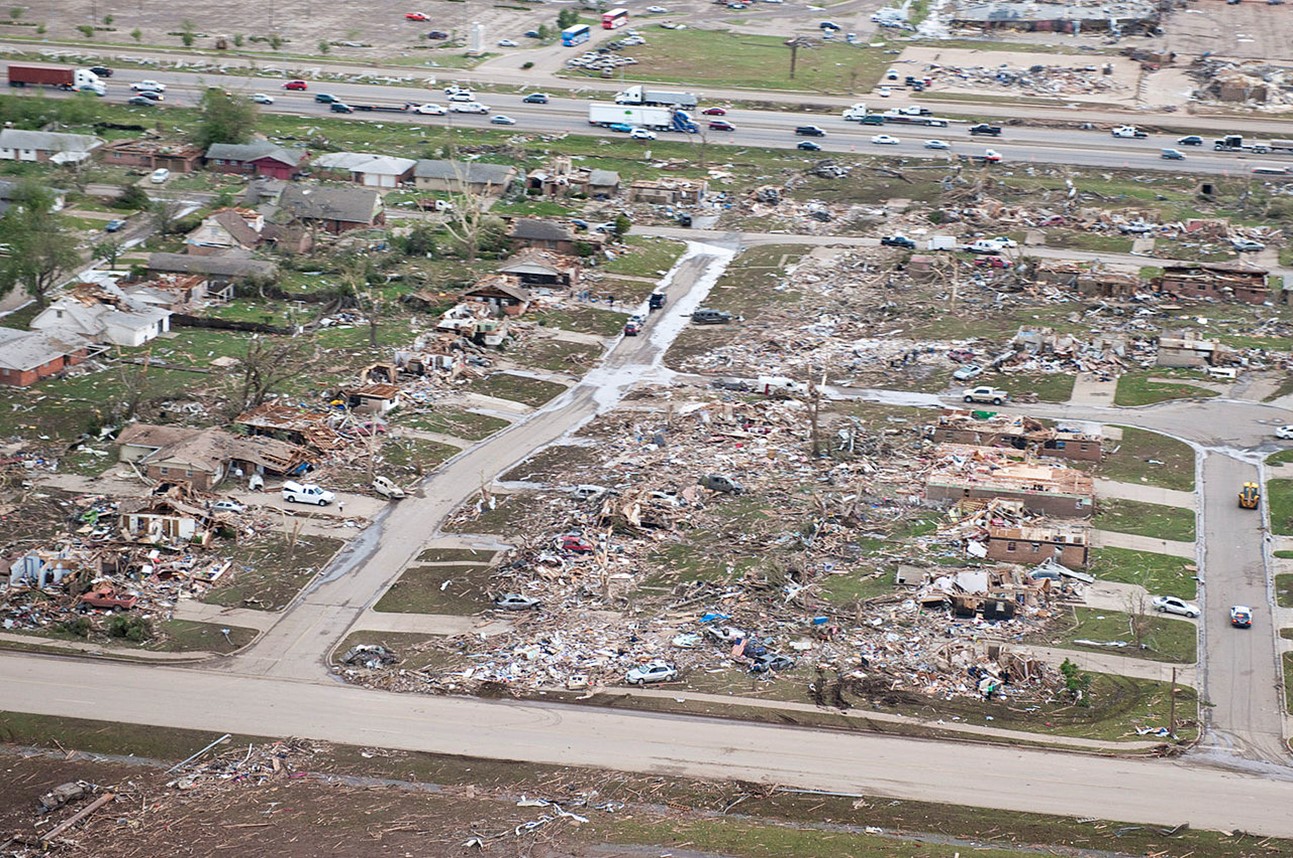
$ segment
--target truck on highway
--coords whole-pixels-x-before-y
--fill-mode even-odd
[[[663,107],[637,107],[618,104],[592,103],[589,107],[589,124],[606,128],[618,124],[624,124],[656,131],[677,131],[685,133],[699,133],[700,127],[685,110]]]
[[[39,86],[51,86],[68,91],[85,90],[92,91],[101,96],[106,94],[106,88],[97,75],[86,68],[80,68],[19,64],[10,64],[7,69],[9,86],[14,87]]]
[[[616,104],[629,105],[671,107],[693,110],[698,106],[698,97],[691,93],[649,89],[640,85],[635,85],[617,94],[614,100]]]
[[[937,118],[930,115],[927,109],[921,108],[895,108],[885,111],[882,115],[886,123],[894,123],[929,126],[934,127],[947,127],[948,123],[946,119]],[[924,109],[924,113],[912,112]]]
[[[403,105],[387,105],[353,104],[348,105],[356,112],[378,112],[405,113],[413,111],[417,105],[410,103],[406,103]]]
[[[1116,138],[1139,139],[1148,138],[1148,133],[1139,129],[1133,125],[1123,125],[1115,127],[1111,131],[1111,135]]]
[[[1255,141],[1246,143],[1242,135],[1227,135],[1222,138],[1215,140],[1213,148],[1217,151],[1248,152],[1263,154],[1271,151],[1271,145],[1264,141]]]

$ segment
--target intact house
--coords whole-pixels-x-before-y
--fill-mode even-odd
[[[191,173],[200,167],[204,154],[201,148],[189,145],[175,145],[147,139],[110,141],[97,150],[97,156],[102,163],[147,170],[166,169],[174,173]]]
[[[1268,270],[1260,267],[1235,263],[1179,263],[1163,265],[1163,274],[1154,280],[1155,285],[1163,291],[1179,296],[1197,298],[1210,298],[1223,301],[1238,301],[1254,304],[1261,304],[1273,299],[1268,282]]]
[[[0,131],[0,159],[39,162],[51,162],[61,164],[78,163],[89,159],[94,151],[105,142],[96,136],[5,128]]]
[[[952,444],[944,444],[935,449],[941,460],[928,477],[926,483],[926,500],[974,504],[998,499],[1020,501],[1027,511],[1060,518],[1088,518],[1093,514],[1095,494],[1093,478],[1084,472],[1030,461],[1024,454],[1009,449]]]
[[[371,228],[385,224],[385,215],[381,195],[372,189],[348,187],[335,188],[331,187],[288,185],[279,196],[278,201],[266,210],[267,220],[278,226],[290,225],[294,220],[309,228],[320,229],[334,235],[357,229]]]
[[[32,320],[30,328],[60,339],[81,339],[100,344],[133,347],[141,346],[170,330],[170,311],[149,305],[131,298],[116,286],[82,284],[53,302]]]
[[[1027,450],[1036,455],[1087,461],[1101,461],[1103,441],[1101,434],[1069,428],[1051,428],[1032,418],[997,415],[987,419],[977,419],[972,412],[957,410],[940,415],[931,432],[932,440],[941,443],[953,443]]]
[[[190,254],[211,256],[237,250],[252,251],[260,244],[265,222],[263,215],[253,209],[225,208],[208,215],[185,239],[185,251]]]
[[[989,526],[986,545],[987,557],[994,560],[1032,566],[1051,559],[1070,569],[1078,570],[1086,568],[1089,558],[1089,528],[1080,525],[1055,523],[1046,525],[1013,527]]]
[[[564,255],[575,255],[576,244],[582,242],[597,245],[604,243],[604,235],[594,234],[576,236],[566,225],[547,220],[528,218],[517,218],[512,223],[508,236],[517,247],[552,251]]]
[[[393,189],[411,179],[417,161],[410,159],[362,153],[337,152],[318,156],[313,160],[313,167],[324,174],[321,178],[335,177],[345,179],[367,187]]]
[[[498,313],[507,316],[520,316],[529,308],[532,294],[526,288],[512,284],[507,277],[496,273],[483,278],[462,294],[465,301],[484,303]]]
[[[413,173],[413,180],[416,190],[456,195],[469,194],[477,196],[501,196],[517,176],[517,170],[514,166],[473,162],[422,159],[416,162]]]
[[[216,143],[207,148],[205,155],[207,168],[215,172],[252,176],[263,176],[275,179],[290,180],[302,172],[309,155],[305,149],[285,147],[266,140],[245,144]]]
[[[518,285],[530,288],[542,288],[568,290],[577,288],[582,268],[578,258],[541,250],[525,249],[506,260],[496,271],[514,280]]]
[[[43,333],[0,327],[0,385],[15,387],[26,387],[77,364],[87,357],[88,352],[86,342],[78,340],[67,342]]]

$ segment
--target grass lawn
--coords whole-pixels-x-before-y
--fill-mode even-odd
[[[1293,559],[1293,550],[1277,550],[1273,552],[1273,556],[1280,559]]]
[[[1283,659],[1283,670],[1286,701],[1286,710],[1293,711],[1293,653],[1285,652],[1282,657]]]
[[[633,56],[640,62],[631,69],[633,79],[686,84],[690,87],[722,87],[816,92],[838,94],[865,92],[874,87],[893,59],[878,49],[844,44],[814,44],[811,49],[798,49],[794,78],[790,74],[791,51],[786,47],[782,36],[760,36],[702,29],[668,30],[653,27],[646,30],[647,44],[633,49]]]
[[[1275,592],[1278,606],[1285,608],[1293,608],[1293,574],[1285,574],[1275,575]]]
[[[404,469],[420,476],[435,468],[459,452],[459,447],[421,439],[395,438],[387,440],[382,446],[381,452],[386,464],[389,468]]]
[[[603,349],[597,345],[577,343],[554,339],[540,339],[536,337],[529,339],[510,354],[519,363],[529,366],[572,375],[578,377],[584,375],[600,358]]]
[[[1266,457],[1265,462],[1268,465],[1276,465],[1293,463],[1293,448],[1289,448],[1272,454]]]
[[[1116,453],[1107,453],[1097,468],[1098,476],[1115,481],[1146,484],[1184,491],[1192,491],[1195,483],[1195,458],[1193,449],[1183,442],[1149,431],[1127,427],[1122,430],[1123,436]]]
[[[1120,235],[1106,235],[1066,229],[1046,229],[1045,234],[1045,242],[1047,246],[1091,251],[1095,252],[1124,253],[1130,252],[1133,242],[1130,238]]]
[[[451,566],[418,566],[407,568],[373,608],[376,612],[471,615],[489,607],[487,588],[492,572],[492,567],[477,565],[455,565]]]
[[[591,306],[580,305],[567,308],[549,310],[527,317],[539,324],[579,333],[584,333],[607,337],[619,334],[627,318],[624,314],[595,308]]]
[[[1193,600],[1197,596],[1196,565],[1187,559],[1160,554],[1113,547],[1092,549],[1088,571],[1100,580],[1142,585],[1153,595],[1167,594]],[[1293,586],[1293,575],[1289,575],[1290,583]]]
[[[1102,499],[1097,502],[1097,512],[1092,521],[1093,526],[1099,529],[1127,533],[1168,540],[1191,542],[1195,539],[1195,513],[1191,510],[1150,503],[1119,499]]]
[[[233,566],[222,580],[221,586],[208,591],[201,601],[210,604],[275,611],[283,609],[321,567],[326,564],[343,544],[340,540],[328,537],[299,535],[293,543],[282,533],[234,546],[232,552]]]
[[[1272,532],[1279,535],[1293,535],[1293,480],[1285,479],[1273,479],[1266,482],[1266,500],[1269,511]]]
[[[1053,646],[1065,648],[1088,649],[1162,662],[1191,663],[1197,661],[1197,629],[1193,623],[1151,614],[1135,617],[1143,630],[1140,647],[1136,645],[1130,625],[1134,616],[1124,612],[1080,607],[1075,609],[1069,624],[1060,628],[1057,636],[1045,633],[1035,636],[1037,644],[1047,640]],[[1099,642],[1128,641],[1126,648],[1091,647],[1076,643],[1079,639]]]
[[[401,425],[425,431],[441,433],[471,441],[481,440],[510,425],[509,421],[494,416],[446,407],[438,407],[433,410],[405,416],[401,421]]]
[[[1008,387],[1012,395],[1017,398],[1026,394],[1032,394],[1040,402],[1066,402],[1071,398],[1076,376],[1066,373],[1051,373],[1038,375],[1009,374],[1002,383]]]
[[[566,390],[566,386],[553,382],[516,375],[504,372],[497,372],[474,384],[469,388],[475,393],[522,403],[535,407],[542,405]]]
[[[164,621],[160,624],[162,639],[146,646],[147,650],[170,652],[196,652],[229,653],[249,644],[259,634],[255,629],[217,624],[172,619]],[[228,630],[228,635],[223,634],[222,630]]]
[[[610,274],[615,274],[656,278],[663,276],[682,255],[686,248],[683,242],[659,238],[629,235],[625,240],[623,247],[611,247],[612,252],[617,253],[617,257],[602,264],[600,270]]]
[[[1208,398],[1218,396],[1217,392],[1191,384],[1176,382],[1151,381],[1150,377],[1164,377],[1164,372],[1151,370],[1123,374],[1119,379],[1114,402],[1120,406],[1137,406],[1175,399],[1190,398]]]

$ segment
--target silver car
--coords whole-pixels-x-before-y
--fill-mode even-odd
[[[655,660],[631,669],[627,672],[626,681],[631,685],[642,685],[650,683],[673,681],[678,678],[678,670],[671,664],[661,660]]]
[[[1158,596],[1153,598],[1151,604],[1158,612],[1175,614],[1191,618],[1197,618],[1200,614],[1200,610],[1197,605],[1173,596]]]

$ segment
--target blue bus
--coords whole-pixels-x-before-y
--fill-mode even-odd
[[[570,27],[563,30],[561,34],[563,46],[572,47],[587,42],[590,38],[590,26],[585,24]]]

